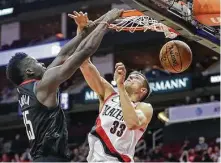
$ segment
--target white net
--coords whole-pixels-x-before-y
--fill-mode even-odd
[[[149,17],[150,16],[131,16],[126,18],[118,19],[116,20],[115,24],[111,24],[110,27],[111,28],[115,29],[118,32],[122,31],[127,30],[132,33],[133,33],[138,30],[142,30],[145,32],[148,30],[159,32],[163,32],[164,33],[166,38],[170,38],[172,39],[178,36],[177,35],[177,34],[173,32],[171,32],[167,26],[161,23],[158,23],[158,21],[154,19]]]

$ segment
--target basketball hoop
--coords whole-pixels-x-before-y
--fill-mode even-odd
[[[121,16],[122,17],[118,19],[114,22],[115,23],[109,24],[109,28],[112,29],[116,30],[117,32],[124,31],[128,31],[132,33],[133,33],[136,31],[142,31],[146,32],[148,30],[159,32],[164,32],[166,38],[170,38],[172,39],[178,36],[178,33],[174,30],[161,23],[158,23],[158,21],[145,15],[141,12],[137,10],[127,10],[129,11],[124,11]]]

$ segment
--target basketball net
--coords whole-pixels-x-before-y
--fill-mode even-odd
[[[172,29],[152,18],[143,14],[143,13],[136,10],[131,10],[133,11],[126,11],[125,17],[123,13],[123,16],[119,19],[118,19],[113,23],[109,25],[109,28],[116,30],[117,32],[124,31],[128,31],[132,33],[133,33],[136,31],[143,31],[145,32],[149,30],[157,32],[163,32],[166,38],[170,38],[172,39],[176,37],[177,37],[178,33],[177,33]],[[133,14],[135,15],[137,16],[133,16]]]

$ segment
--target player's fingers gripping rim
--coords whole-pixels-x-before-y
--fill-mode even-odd
[[[117,70],[117,68],[121,69],[126,72],[126,69],[124,65],[123,64],[119,64],[116,68]]]
[[[88,13],[86,13],[88,12],[84,13],[84,16],[88,22],[89,19],[88,18]]]
[[[125,71],[125,67],[121,65],[117,67],[117,70],[120,70]]]
[[[119,66],[120,65],[125,65],[121,62],[117,62],[119,63],[116,63],[115,68]]]
[[[79,12],[80,16],[84,16],[83,12],[81,11]]]
[[[69,17],[73,19],[77,18],[77,16],[70,14],[68,14]]]
[[[74,15],[76,16],[80,16],[80,15],[77,11],[73,11]]]

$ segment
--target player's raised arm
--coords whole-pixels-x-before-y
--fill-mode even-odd
[[[48,69],[52,68],[53,67],[58,66],[65,62],[76,50],[79,45],[83,39],[87,37],[104,18],[105,16],[105,14],[93,22],[88,20],[88,17],[86,13],[85,14],[81,12],[77,13],[79,12],[74,11],[73,14],[69,14],[68,16],[75,20],[75,22],[77,25],[77,35],[67,43],[64,46],[53,61],[47,68]]]
[[[135,106],[132,104],[131,97],[128,96],[128,93],[125,88],[124,81],[125,83],[126,70],[124,65],[122,64],[124,63],[117,63],[115,72],[114,77],[117,84],[118,89],[120,97],[120,102],[122,109],[123,117],[126,124],[129,129],[133,130],[143,128],[143,129],[147,126],[151,119],[152,118],[153,110],[151,105],[146,103],[140,102],[139,102],[137,106]],[[135,97],[137,98],[133,100],[139,101],[138,98],[140,99],[143,97]],[[147,92],[144,87],[143,91],[147,93]]]
[[[59,85],[72,76],[75,71],[79,68],[82,63],[93,54],[98,48],[101,42],[103,37],[107,31],[108,30],[108,26],[106,23],[102,23],[97,26],[95,30],[82,41],[76,50],[74,54],[67,59],[62,65],[48,69],[45,73],[41,81],[38,82],[36,89],[36,93],[38,100],[44,104],[45,102],[47,105],[47,99],[51,97],[48,95],[52,95],[55,96],[56,91],[59,86]],[[121,12],[120,10],[116,9],[113,10],[109,12],[108,12],[104,20],[105,22],[109,23],[113,21],[120,16]]]
[[[114,92],[115,92],[114,89],[110,83],[109,83],[102,77],[97,69],[90,60],[91,59],[87,59],[81,66],[80,69],[86,81],[93,91],[95,91],[98,95],[101,101],[101,102]]]

